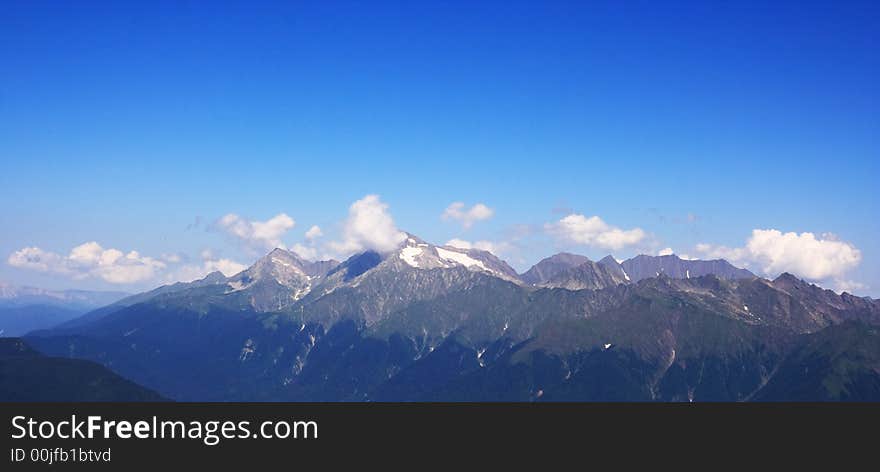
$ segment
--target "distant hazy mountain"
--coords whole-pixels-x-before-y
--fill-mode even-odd
[[[674,278],[685,278],[698,277],[704,275],[715,275],[720,278],[732,280],[755,277],[752,273],[745,269],[736,268],[725,260],[684,260],[675,255],[655,256],[639,255],[620,264],[632,281],[636,282],[643,279],[659,276],[661,274]]]
[[[22,286],[21,287],[0,283],[0,307],[18,307],[34,305],[54,306],[82,312],[110,304],[123,298],[129,294],[123,292],[70,290],[48,290],[39,288]]]
[[[0,401],[8,402],[37,401],[163,401],[159,395],[122,378],[96,363],[84,360],[46,357],[30,348],[25,342],[17,338],[0,338]]]
[[[114,302],[128,295],[121,292],[111,292],[70,290],[58,291],[29,287],[18,287],[6,284],[0,284],[0,336],[19,336],[33,330],[50,328],[78,317],[84,313]]]
[[[688,278],[706,275],[713,275],[726,279],[738,279],[755,277],[749,270],[736,268],[724,260],[684,260],[674,255],[664,256],[654,256],[640,255],[620,263],[610,255],[597,262],[592,262],[587,257],[566,253],[560,253],[544,259],[521,275],[521,280],[534,286],[565,288],[574,290],[581,289],[595,289],[604,288],[623,283],[629,283],[662,275],[674,278]]]
[[[78,310],[72,310],[56,306],[44,305],[25,305],[27,306],[0,307],[0,337],[11,337],[20,336],[34,330],[53,327],[80,316],[82,312]]]
[[[559,400],[722,401],[798,399],[835,400],[879,399],[876,363],[880,302],[832,292],[785,274],[771,282],[716,262],[684,261],[677,258],[636,258],[619,265],[611,256],[596,262],[570,254],[546,259],[520,278],[507,264],[488,252],[431,245],[412,235],[396,249],[387,253],[363,252],[325,270],[311,270],[309,263],[277,249],[235,277],[216,277],[136,296],[138,301],[89,314],[63,328],[39,332],[26,338],[37,349],[53,355],[95,360],[171,399],[186,400],[362,401],[371,400],[471,400],[550,401]],[[653,263],[658,269],[653,277],[641,277]]]

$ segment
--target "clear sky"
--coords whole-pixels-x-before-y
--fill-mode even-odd
[[[766,277],[787,270],[829,287],[880,297],[877,178],[880,158],[880,3],[876,2],[521,2],[142,2],[28,2],[3,2],[0,27],[0,281],[54,288],[141,289],[211,269],[245,266],[275,242],[317,256],[342,254],[372,244],[351,234],[358,222],[402,229],[439,244],[456,238],[494,251],[520,270],[561,249],[596,257],[672,251],[689,257],[726,257]],[[304,233],[316,224],[323,236],[306,239]]]

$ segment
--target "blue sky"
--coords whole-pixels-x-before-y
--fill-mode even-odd
[[[318,255],[331,255],[332,243],[345,240],[350,204],[375,193],[397,227],[439,244],[452,239],[487,241],[519,270],[561,249],[597,258],[612,252],[620,258],[667,249],[692,257],[726,256],[764,276],[789,270],[833,288],[880,297],[877,191],[880,81],[880,6],[875,2],[741,2],[724,6],[685,2],[190,2],[149,2],[136,7],[114,3],[7,2],[0,18],[0,256],[0,281],[49,287],[142,289],[178,276],[180,269],[223,259],[248,265],[260,252],[251,235],[242,236],[216,222],[232,212],[246,225],[284,213],[296,222],[278,237],[284,245],[305,244],[304,231],[317,224],[324,235],[311,243]],[[71,265],[71,249],[93,240],[104,250],[137,251],[132,263],[171,255],[147,277],[114,279],[82,262]],[[487,205],[492,215],[465,228],[461,220],[440,217],[452,202]],[[601,238],[617,230],[643,232],[624,245]],[[24,248],[40,248],[43,265],[13,257]],[[602,225],[559,225],[569,215],[601,219]]]

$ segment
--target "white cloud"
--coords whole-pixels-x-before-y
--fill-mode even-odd
[[[750,264],[749,255],[745,248],[732,248],[721,245],[713,245],[705,243],[700,243],[695,246],[696,252],[706,259],[724,259],[736,265],[746,265]]]
[[[286,248],[280,239],[295,226],[295,221],[285,213],[281,213],[265,221],[248,220],[231,213],[224,216],[217,221],[216,225],[221,229],[244,244],[246,248],[254,251],[269,250],[279,247]]]
[[[83,280],[91,278],[100,279],[113,284],[132,284],[141,282],[158,281],[172,282],[197,280],[214,271],[219,271],[228,276],[233,275],[247,268],[244,264],[225,258],[216,258],[211,250],[202,250],[200,263],[178,265],[186,258],[178,254],[163,254],[160,260],[141,255],[138,251],[123,252],[117,249],[105,249],[99,243],[92,241],[74,247],[67,256],[33,247],[27,247],[13,253],[8,258],[8,263],[14,267],[61,275],[77,280]]]
[[[809,279],[818,280],[841,276],[847,271],[857,266],[861,260],[861,252],[850,243],[841,241],[833,234],[824,234],[818,238],[812,233],[806,232],[799,234],[793,232],[783,233],[777,230],[764,230],[756,229],[747,243],[747,249],[763,266],[763,270],[767,273],[790,271]]]
[[[456,238],[453,238],[445,243],[446,246],[449,246],[462,249],[471,249],[474,245],[468,241]]]
[[[317,260],[319,251],[316,245],[316,240],[323,236],[323,232],[319,226],[313,225],[304,234],[306,240],[305,244],[301,243],[297,243],[288,248],[300,257],[307,260]]]
[[[834,284],[834,288],[838,293],[847,292],[852,293],[868,288],[863,284],[855,281],[849,280],[837,280]]]
[[[702,243],[696,246],[696,251],[709,258],[723,258],[735,264],[758,267],[764,274],[773,276],[783,272],[789,272],[806,279],[819,282],[831,282],[835,285],[855,289],[858,283],[843,280],[844,274],[857,266],[861,261],[861,252],[851,243],[839,240],[834,234],[823,234],[818,237],[813,233],[805,232],[799,234],[794,232],[784,233],[775,229],[754,229],[744,247],[733,248]]]
[[[69,270],[65,263],[64,258],[56,253],[44,251],[37,247],[25,247],[13,253],[9,256],[7,261],[10,266],[43,272],[69,273]]]
[[[178,263],[182,261],[182,259],[181,255],[174,253],[164,253],[159,257],[165,262],[174,264]]]
[[[580,214],[570,214],[557,222],[545,224],[545,231],[559,239],[566,242],[613,250],[618,250],[628,246],[633,246],[644,240],[647,235],[641,228],[636,228],[625,230],[609,225],[598,216],[586,217]]]
[[[165,263],[147,256],[141,256],[136,250],[125,253],[117,249],[105,249],[96,242],[92,241],[74,247],[67,256],[48,251],[44,251],[37,247],[27,247],[13,253],[8,258],[7,263],[15,267],[68,276],[79,280],[89,278],[100,278],[107,282],[117,284],[127,284],[149,280],[167,267]]]
[[[226,258],[215,258],[213,253],[210,249],[206,249],[201,252],[202,264],[187,264],[179,267],[173,273],[166,277],[166,282],[189,282],[201,279],[212,272],[219,271],[228,277],[247,269],[245,265]]]
[[[471,227],[475,222],[489,219],[493,216],[494,211],[483,203],[474,204],[470,209],[466,209],[464,202],[453,202],[443,211],[442,218],[445,220],[454,220],[460,222],[463,228],[467,229]]]
[[[662,249],[658,252],[658,256],[664,256],[673,255],[674,253],[673,249],[668,247],[663,249]]]
[[[489,252],[497,256],[506,252],[509,252],[512,247],[510,243],[502,241],[500,242],[495,242],[483,240],[474,242],[473,243],[462,239],[455,238],[446,242],[445,245],[462,249],[476,249]]]
[[[343,225],[342,241],[330,242],[329,248],[341,255],[346,255],[365,250],[373,250],[381,252],[390,251],[397,248],[406,238],[406,234],[398,229],[388,211],[388,205],[380,200],[378,195],[368,195],[363,198],[354,202],[349,209],[349,215]]]
[[[219,258],[221,259],[205,261],[204,265],[208,273],[216,271],[219,271],[228,277],[239,273],[247,268],[247,266],[232,260],[224,258]]]
[[[315,224],[306,231],[305,236],[306,240],[312,241],[324,235],[320,227]]]
[[[318,251],[315,247],[311,246],[307,246],[300,243],[295,243],[290,249],[300,257],[307,260],[315,260],[318,256]]]

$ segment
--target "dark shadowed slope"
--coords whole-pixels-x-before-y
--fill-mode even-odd
[[[150,390],[146,389],[111,372],[101,365],[86,360],[46,357],[30,348],[25,342],[17,338],[0,338],[0,401],[19,402],[31,401],[42,402],[73,401],[163,401],[162,397]]]
[[[779,366],[769,381],[754,397],[758,401],[880,401],[880,331],[878,327],[856,322],[846,322],[803,337],[798,344]]]

